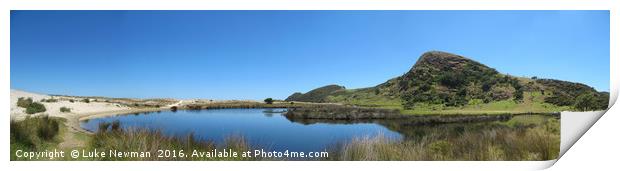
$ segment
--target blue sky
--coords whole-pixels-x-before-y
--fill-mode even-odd
[[[500,72],[518,76],[551,78],[584,83],[602,91],[609,91],[609,11],[603,11],[11,11],[11,79],[11,88],[42,93],[56,94],[146,98],[155,97],[228,99],[262,99],[268,97],[282,99],[294,92],[303,92],[328,84],[339,84],[351,89],[374,86],[408,71],[423,52],[439,50],[466,56],[496,69]]]

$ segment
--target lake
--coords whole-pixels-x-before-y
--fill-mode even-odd
[[[119,120],[123,129],[132,128],[158,129],[167,135],[180,136],[192,133],[198,137],[221,143],[227,136],[241,135],[254,145],[271,150],[286,150],[302,152],[317,151],[323,151],[327,147],[337,142],[346,141],[354,137],[375,136],[379,134],[395,139],[402,139],[401,135],[378,124],[370,123],[341,124],[319,123],[306,125],[290,121],[280,113],[271,113],[269,109],[210,109],[208,110],[179,110],[175,112],[169,111],[153,112],[121,115],[85,120],[80,123],[81,127],[87,130],[95,132],[98,128],[98,124],[102,122],[111,122],[115,120]]]
[[[470,123],[438,124],[413,124],[409,121],[395,120],[377,120],[355,121],[329,120],[315,120],[293,121],[289,120],[282,113],[273,113],[273,109],[210,109],[208,110],[192,110],[166,111],[130,114],[98,118],[83,121],[80,123],[82,128],[93,132],[97,131],[99,123],[119,120],[123,129],[134,128],[144,128],[154,130],[160,130],[167,135],[176,136],[183,136],[193,132],[196,137],[221,143],[226,137],[240,135],[250,142],[252,146],[268,150],[305,152],[318,151],[324,151],[328,148],[355,138],[372,137],[379,135],[395,140],[415,141],[430,137],[441,138],[459,136],[465,133],[480,133],[484,130],[492,130],[497,128],[504,127],[514,130],[537,126],[552,117],[537,115],[515,116],[508,120]],[[274,109],[283,111],[287,109]]]

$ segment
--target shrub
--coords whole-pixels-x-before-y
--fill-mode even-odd
[[[60,110],[60,112],[67,113],[71,112],[71,109],[67,107],[61,107]]]
[[[596,101],[595,97],[593,93],[585,93],[583,94],[578,96],[575,100],[575,105],[574,103],[575,108],[582,111],[586,111],[591,110],[594,108],[595,108],[595,101]]]
[[[90,103],[90,99],[86,98],[81,101],[85,103]]]
[[[28,114],[32,114],[36,113],[45,112],[46,110],[45,106],[43,104],[36,102],[34,102],[30,104],[26,109],[26,113]]]
[[[75,101],[76,100],[70,99],[69,102],[74,103]]]
[[[17,106],[21,107],[26,108],[31,104],[33,103],[33,102],[32,98],[28,98],[20,97],[19,99],[18,97]]]
[[[275,101],[271,98],[267,98],[263,101],[267,104],[273,104],[273,101]]]
[[[25,98],[22,97],[18,98],[17,106],[21,107],[26,108],[26,112],[27,114],[31,114],[38,113],[46,111],[45,106],[42,104],[37,102],[33,102],[32,98]]]
[[[178,110],[178,107],[177,106],[173,106],[169,108],[171,109],[170,110],[174,112]]]

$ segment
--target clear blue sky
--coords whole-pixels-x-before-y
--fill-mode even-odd
[[[584,83],[602,91],[609,91],[609,39],[609,11],[603,11],[11,11],[11,88],[42,93],[56,94],[146,98],[154,97],[231,99],[262,99],[268,97],[282,99],[297,91],[303,92],[328,84],[339,84],[351,88],[374,86],[409,70],[422,53],[433,49],[463,55],[495,68],[500,72],[518,76],[552,78]]]

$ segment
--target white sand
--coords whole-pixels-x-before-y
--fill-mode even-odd
[[[80,132],[90,134],[90,133],[80,127],[79,122],[82,119],[129,113],[153,111],[163,110],[170,107],[138,109],[134,109],[118,103],[106,102],[95,102],[92,98],[89,104],[81,101],[85,97],[53,96],[34,93],[11,89],[10,110],[10,118],[13,120],[21,120],[29,116],[33,116],[48,115],[48,116],[64,118],[67,120],[68,132]],[[34,102],[42,103],[47,108],[45,112],[30,114],[25,113],[26,108],[18,107],[17,102],[19,97],[32,98]],[[72,134],[64,134],[63,141],[59,146],[62,147],[74,147],[83,146],[84,142],[76,139]],[[41,102],[42,99],[49,99],[52,98],[59,100],[56,102]],[[67,107],[71,109],[71,112],[61,112],[60,107]],[[181,104],[181,102],[177,102],[176,104]],[[70,102],[71,99],[75,102]]]
[[[78,98],[59,96],[52,96],[33,93],[17,90],[11,89],[11,109],[10,111],[11,119],[15,119],[20,120],[28,116],[47,115],[57,117],[68,118],[89,113],[111,112],[129,110],[132,109],[118,104],[102,102],[91,102],[89,103],[81,102],[82,98]],[[20,97],[28,98],[32,98],[34,102],[38,102],[43,104],[47,110],[45,112],[34,114],[25,114],[25,108],[18,107],[16,103]],[[58,99],[58,102],[39,102],[43,99],[49,99],[51,98]],[[60,111],[60,107],[67,107],[71,109],[71,112],[65,113]],[[74,99],[74,102],[70,102],[69,99]]]

